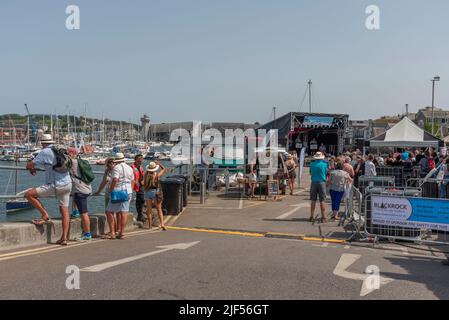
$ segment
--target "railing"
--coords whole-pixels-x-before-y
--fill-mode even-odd
[[[423,205],[426,207],[431,203],[438,202],[434,209],[425,209],[432,211],[432,216],[447,215],[447,212],[439,212],[437,207],[444,208],[449,206],[449,200],[423,198],[423,197],[410,197],[398,195],[392,195],[385,192],[380,195],[370,194],[365,197],[365,209],[364,216],[366,221],[364,231],[367,236],[372,239],[377,239],[381,238],[393,241],[404,241],[413,242],[418,244],[439,245],[449,245],[449,226],[447,222],[443,217],[444,222],[425,222],[425,220],[418,222],[414,222],[409,218],[403,221],[395,221],[392,219],[388,222],[383,222],[373,218],[373,197],[380,197],[382,202],[389,201],[393,203],[405,203],[412,206],[416,205],[415,202],[429,202]],[[409,215],[428,215],[428,213],[414,210],[414,207]]]
[[[352,233],[351,237],[349,238],[349,242],[355,239],[360,240],[367,239],[367,235],[364,231],[365,225],[365,220],[363,212],[363,195],[358,188],[352,185],[349,191],[349,193],[346,199],[346,210],[344,216],[340,219],[339,226],[343,227],[345,231],[351,231]]]
[[[23,191],[16,194],[8,195],[0,195],[0,200],[20,199],[25,197],[24,196],[25,192],[30,189],[28,189]],[[0,170],[5,170],[24,171],[28,171],[25,167],[15,166],[6,166],[2,165],[1,167],[0,165]],[[103,175],[105,171],[93,171],[94,174],[99,175]],[[35,171],[40,172],[44,172],[45,170],[46,169],[36,168],[35,167]]]
[[[0,170],[14,170],[23,171],[27,171],[29,170],[24,167],[14,166],[0,166]],[[103,175],[104,173],[104,171],[93,171],[93,173],[99,175]],[[37,168],[35,168],[35,172],[36,171],[42,172],[46,170],[45,169]]]

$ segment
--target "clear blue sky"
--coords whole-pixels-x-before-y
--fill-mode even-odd
[[[267,122],[273,106],[277,106],[279,114],[298,110],[309,78],[314,81],[314,112],[349,113],[352,119],[362,119],[403,112],[405,103],[409,103],[411,112],[431,103],[431,77],[439,74],[443,80],[437,84],[436,104],[449,107],[449,0],[369,0],[281,0],[175,0],[78,0],[74,1],[52,0],[0,0],[0,113],[24,112],[23,104],[28,103],[32,113],[52,112],[65,113],[67,104],[72,112],[81,116],[88,101],[88,115],[101,117],[102,112],[109,118],[135,121],[146,112],[154,122],[183,121],[187,120]],[[65,30],[65,7],[76,3],[81,9],[81,31]],[[381,12],[381,31],[370,31],[365,28],[365,8],[371,4],[379,5]],[[308,109],[305,101],[301,111]]]

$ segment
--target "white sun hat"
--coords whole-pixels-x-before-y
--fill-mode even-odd
[[[51,144],[56,143],[53,140],[52,135],[50,134],[43,134],[40,140],[41,144]]]

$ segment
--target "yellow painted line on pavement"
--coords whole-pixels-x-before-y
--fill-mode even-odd
[[[189,209],[205,209],[222,210],[236,210],[239,208],[231,207],[203,207],[197,206],[199,207],[189,207]]]
[[[53,245],[48,245],[48,246],[31,249],[20,251],[16,251],[0,255],[0,258],[6,257],[23,254],[35,252],[44,250],[49,249],[55,249],[55,246]]]
[[[48,246],[42,248],[38,248],[34,249],[11,253],[2,255],[0,255],[0,261],[2,261],[12,259],[39,254],[45,253],[62,250],[69,248],[71,248],[78,247],[83,245],[90,244],[87,242],[85,243],[81,243],[71,244],[65,247],[61,246],[55,247],[57,245],[52,245],[50,249]],[[90,243],[95,243],[100,241],[93,241]]]
[[[345,244],[347,243],[346,240],[336,239],[327,238],[313,237],[305,237],[301,240],[307,241],[324,242],[332,243]]]
[[[106,239],[95,239],[90,241],[71,243],[75,241],[69,241],[69,246],[59,246],[55,244],[49,245],[42,247],[27,250],[12,252],[0,255],[0,261],[8,260],[17,258],[22,257],[45,253],[67,249],[73,248],[85,245],[100,243],[98,242],[111,241]],[[128,237],[138,236],[139,235],[153,233],[161,232],[161,230],[142,230],[138,231],[130,232],[125,234],[125,239]],[[119,241],[118,239],[113,241]]]
[[[303,234],[293,234],[285,233],[267,232],[263,233],[257,232],[232,231],[230,230],[220,230],[203,228],[199,228],[179,227],[167,226],[167,229],[171,230],[188,231],[197,232],[218,234],[231,235],[236,235],[252,237],[267,238],[271,237],[276,238],[283,238],[281,237],[290,238],[296,238],[299,240],[317,242],[324,242],[331,243],[346,244],[345,240],[325,238],[313,237],[308,237]]]
[[[167,229],[172,230],[188,231],[197,232],[210,233],[219,234],[234,235],[238,235],[252,237],[263,237],[266,235],[262,233],[241,232],[237,231],[218,230],[210,229],[189,228],[183,227],[179,227],[167,226]]]
[[[265,235],[268,237],[272,236],[275,237],[297,237],[297,238],[302,240],[305,236],[306,235],[300,234],[296,234],[282,233],[270,232]]]

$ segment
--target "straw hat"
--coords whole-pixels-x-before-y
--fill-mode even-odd
[[[53,140],[52,135],[50,134],[43,134],[41,138],[41,144],[51,144],[56,143]]]
[[[318,152],[314,155],[313,159],[318,160],[323,160],[325,157],[322,152]]]
[[[117,153],[114,158],[114,163],[120,163],[125,161],[125,157],[123,153]]]
[[[154,172],[158,170],[161,167],[154,162],[150,162],[149,165],[148,165],[146,170],[150,172]]]

